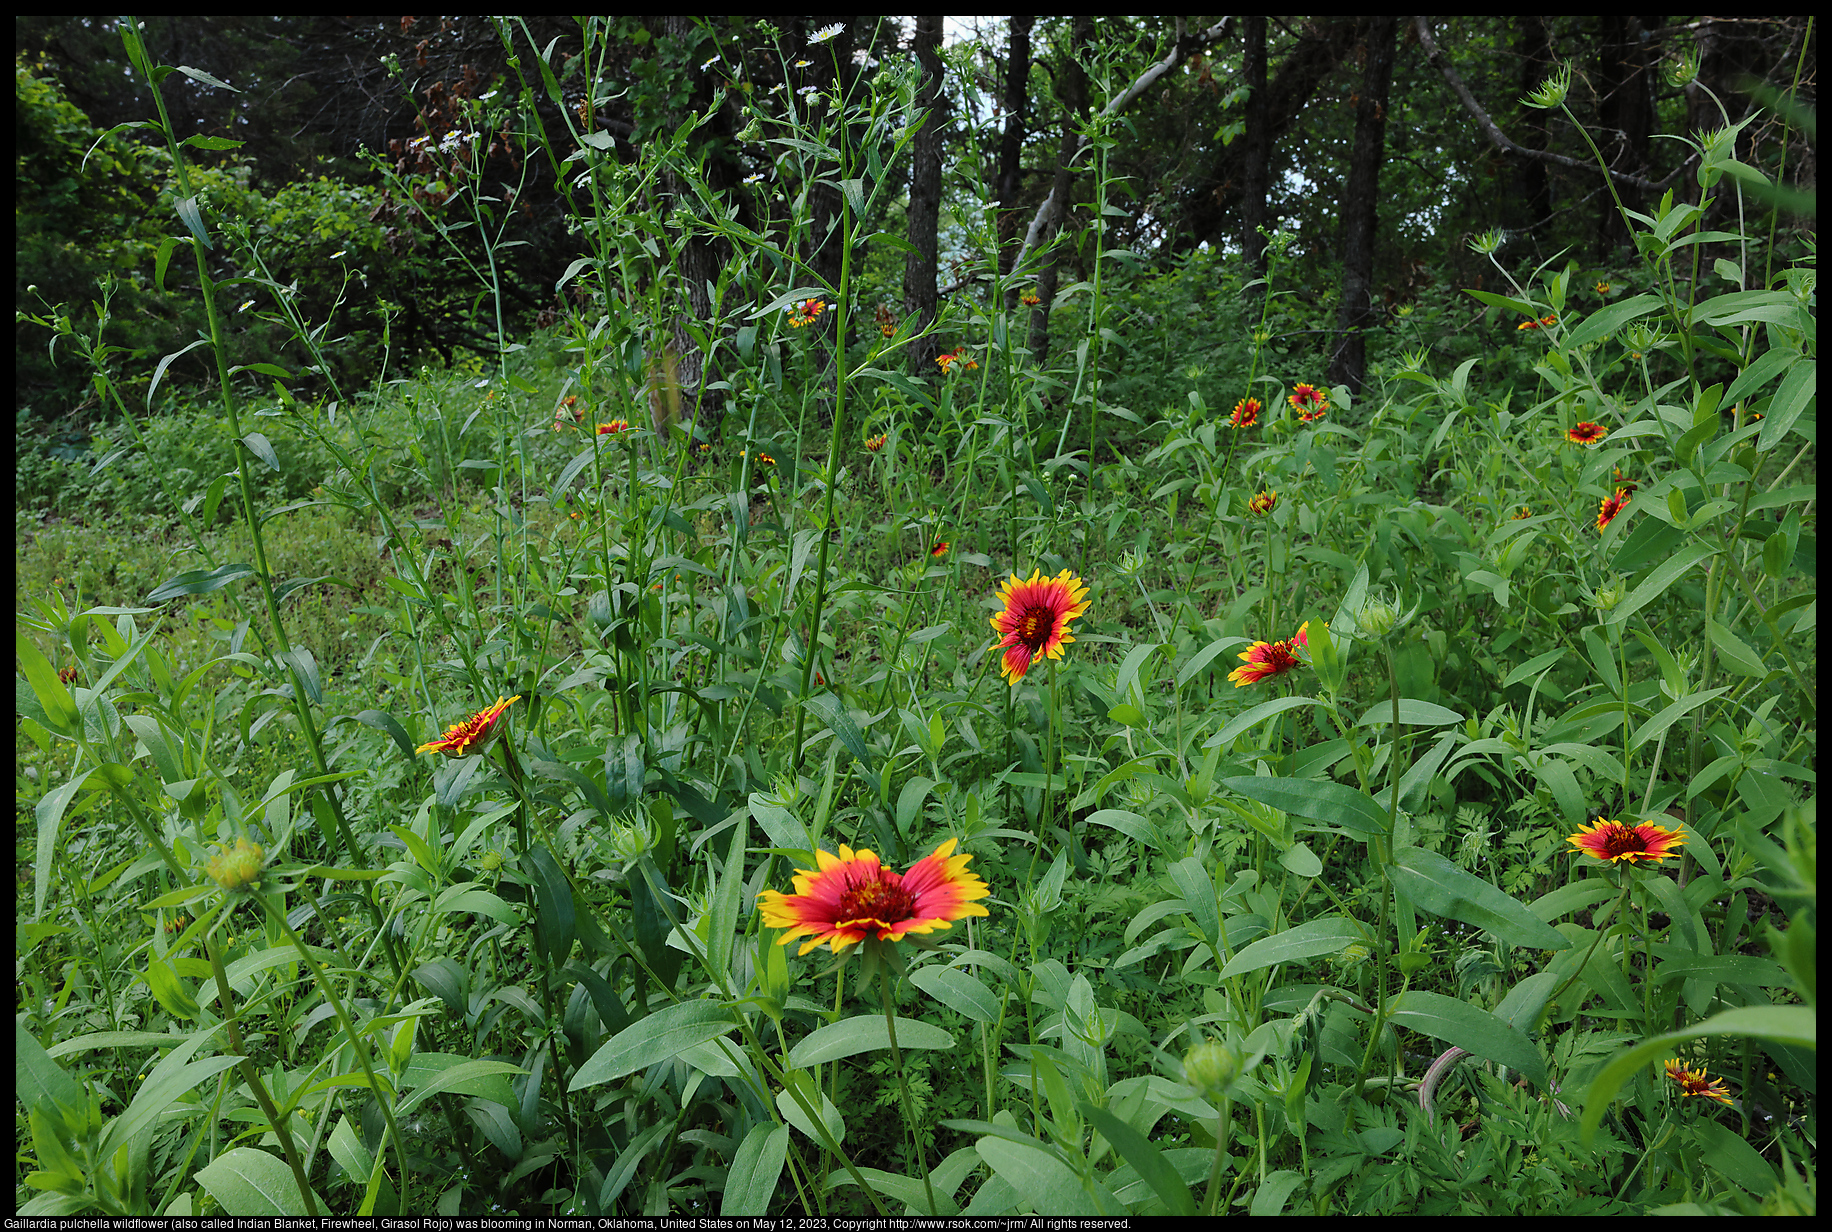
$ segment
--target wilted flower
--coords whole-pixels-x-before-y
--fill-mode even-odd
[[[1730,1106],[1735,1106],[1722,1079],[1711,1079],[1704,1067],[1694,1070],[1687,1067],[1683,1061],[1674,1059],[1665,1062],[1665,1071],[1670,1080],[1680,1087],[1682,1097],[1705,1097]]]

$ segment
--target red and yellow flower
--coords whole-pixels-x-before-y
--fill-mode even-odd
[[[1628,488],[1618,487],[1612,496],[1605,498],[1601,501],[1596,526],[1600,533],[1606,528],[1630,501],[1631,493]]]
[[[1230,426],[1237,429],[1254,427],[1263,408],[1260,401],[1256,398],[1249,396],[1238,401],[1230,417]]]
[[[1033,289],[1029,289],[1020,294],[1020,302],[1027,306],[1035,307],[1041,303],[1039,293]]]
[[[1667,1077],[1680,1087],[1682,1097],[1702,1097],[1711,1099],[1726,1105],[1734,1106],[1723,1079],[1711,1079],[1703,1066],[1696,1070],[1688,1068],[1682,1060],[1675,1059],[1664,1062]]]
[[[1655,863],[1678,854],[1677,850],[1685,841],[1684,835],[1651,822],[1632,825],[1610,819],[1600,819],[1582,828],[1566,840],[1580,851],[1606,863],[1637,863],[1644,861]]]
[[[1248,500],[1247,507],[1250,514],[1259,517],[1264,517],[1270,514],[1276,506],[1278,497],[1276,491],[1264,491],[1255,495]]]
[[[1230,673],[1229,678],[1237,688],[1257,683],[1268,678],[1286,673],[1303,665],[1304,661],[1297,655],[1299,650],[1308,651],[1307,636],[1308,622],[1304,623],[1291,640],[1272,642],[1255,642],[1238,656],[1244,664]]]
[[[895,941],[907,935],[947,930],[956,919],[990,914],[978,901],[991,893],[985,882],[965,869],[972,855],[953,855],[956,842],[952,837],[902,875],[883,867],[874,852],[840,846],[838,857],[823,850],[816,851],[818,869],[794,874],[795,894],[767,890],[758,896],[758,908],[767,927],[787,930],[777,944],[786,944],[795,937],[807,936],[799,955],[830,943],[835,954],[866,940]]]
[[[1581,421],[1563,433],[1570,443],[1581,445],[1589,445],[1600,441],[1608,435],[1608,429],[1604,426],[1590,421]]]
[[[1305,383],[1298,383],[1288,397],[1288,402],[1299,414],[1300,422],[1309,422],[1324,417],[1329,408],[1327,393]]]
[[[522,697],[518,695],[505,700],[499,697],[495,703],[462,722],[451,725],[441,739],[420,746],[415,752],[438,752],[455,757],[482,750],[494,736],[498,721],[507,708]]]
[[[1028,580],[1021,580],[1014,572],[1001,588],[1002,611],[988,619],[1001,638],[993,648],[1004,648],[1001,672],[1011,685],[1017,685],[1037,657],[1061,658],[1064,644],[1075,640],[1070,634],[1071,622],[1085,614],[1090,605],[1086,598],[1088,588],[1066,568],[1053,578],[1043,579],[1036,569]]]
[[[601,436],[606,435],[615,435],[629,430],[630,426],[627,420],[619,418],[606,423],[600,423],[596,425],[596,434]]]
[[[944,353],[936,357],[944,375],[951,373],[954,364],[960,363],[963,371],[969,371],[976,370],[979,366],[976,361],[965,353],[964,347],[950,353]]]
[[[801,328],[811,323],[821,315],[826,306],[821,299],[811,298],[792,308],[787,316],[788,324],[793,328]]]
[[[880,332],[885,337],[891,337],[895,335],[898,323],[890,308],[884,305],[879,305],[875,311],[875,321]]]
[[[938,541],[933,544],[929,550],[929,554],[931,558],[939,558],[946,555],[951,547],[950,541]]]
[[[887,443],[887,434],[882,433],[866,438],[862,441],[867,452],[876,453]]]

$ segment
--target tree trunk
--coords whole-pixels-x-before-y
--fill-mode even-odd
[[[942,68],[939,52],[944,17],[937,15],[916,17],[914,48],[920,72],[917,107],[927,115],[912,144],[912,164],[907,218],[910,242],[916,250],[906,256],[903,285],[905,315],[916,314],[918,331],[929,329],[937,317],[938,241],[941,189],[943,108],[947,105],[942,92]],[[930,334],[913,341],[907,350],[907,372],[918,379],[934,375],[942,343]]]
[[[1032,56],[1031,34],[1035,18],[1030,15],[1011,16],[1003,108],[1005,123],[1001,141],[995,190],[1000,206],[998,221],[1001,273],[1010,272],[1019,248],[1021,216],[1018,203],[1021,192],[1022,145],[1026,130],[1028,87]]]
[[[1598,93],[1598,123],[1602,130],[1600,142],[1610,169],[1638,176],[1646,173],[1653,118],[1653,86],[1647,39],[1641,18],[1607,13],[1600,18]],[[1609,261],[1612,249],[1633,249],[1626,222],[1616,210],[1614,199],[1606,194],[1600,198],[1596,258]],[[1625,208],[1642,211],[1644,194],[1626,183],[1618,188]]]
[[[1086,74],[1079,59],[1092,35],[1092,17],[1084,11],[1074,16],[1066,65],[1063,69],[1059,93],[1064,105],[1063,129],[1052,186],[1053,215],[1047,222],[1039,244],[1048,243],[1068,215],[1068,201],[1073,181],[1072,159],[1079,145],[1076,123],[1085,113],[1087,105]],[[1063,248],[1055,247],[1049,251],[1038,281],[1039,304],[1033,309],[1030,326],[1030,349],[1036,363],[1041,365],[1047,360],[1049,344],[1049,315],[1059,283],[1061,265],[1065,255]]]
[[[1537,158],[1516,158],[1511,160],[1513,173],[1512,211],[1520,228],[1534,233],[1551,218],[1552,210],[1551,182],[1546,164]],[[1538,87],[1553,68],[1546,19],[1537,13],[1516,17],[1515,48],[1520,67],[1517,94],[1522,98]],[[1542,152],[1550,147],[1545,110],[1517,104],[1518,124],[1522,146]]]
[[[1365,68],[1357,106],[1355,138],[1342,206],[1343,287],[1338,319],[1338,337],[1327,375],[1330,382],[1347,385],[1352,393],[1360,394],[1365,374],[1366,352],[1363,332],[1371,316],[1370,299],[1376,231],[1380,164],[1383,157],[1386,109],[1395,52],[1396,16],[1369,17],[1364,28]]]
[[[1322,23],[1306,21],[1300,41],[1282,63],[1264,92],[1267,103],[1267,130],[1272,141],[1291,128],[1319,86],[1354,48],[1360,27],[1355,18],[1341,17]],[[1193,246],[1204,239],[1219,246],[1230,239],[1238,222],[1233,216],[1234,202],[1244,182],[1245,142],[1217,146],[1214,164],[1189,192],[1192,206],[1182,220],[1182,245]]]
[[[1265,253],[1266,237],[1260,233],[1268,221],[1267,197],[1270,186],[1271,137],[1269,101],[1267,95],[1266,16],[1248,16],[1243,19],[1245,39],[1243,81],[1249,91],[1245,114],[1244,155],[1241,196],[1241,246],[1251,278],[1263,279],[1267,272]]]

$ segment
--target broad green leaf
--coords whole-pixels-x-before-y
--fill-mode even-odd
[[[1390,1022],[1462,1048],[1471,1054],[1516,1069],[1543,1086],[1547,1080],[1543,1061],[1537,1049],[1524,1034],[1490,1012],[1455,998],[1411,988],[1391,1003]]]
[[[1472,924],[1517,947],[1557,950],[1569,947],[1569,941],[1514,898],[1434,852],[1411,846],[1396,848],[1389,869],[1394,885],[1416,906],[1436,915]]]
[[[630,1025],[604,1044],[577,1070],[568,1089],[575,1091],[611,1081],[676,1056],[683,1049],[725,1033],[737,1025],[730,1009],[713,1000],[690,1000],[671,1005]]]
[[[1730,690],[1732,686],[1724,686],[1713,690],[1690,693],[1667,706],[1636,730],[1630,742],[1630,750],[1638,748],[1657,737],[1685,715]]]
[[[1264,1182],[1256,1189],[1249,1207],[1249,1215],[1257,1217],[1273,1217],[1282,1213],[1292,1193],[1298,1190],[1305,1182],[1303,1173],[1287,1170],[1281,1170],[1268,1174]]]
[[[1533,657],[1517,666],[1509,672],[1502,682],[1504,688],[1517,684],[1531,677],[1562,659],[1567,652],[1567,648],[1562,646]]]
[[[1026,1145],[987,1135],[975,1142],[975,1150],[988,1165],[1017,1192],[1030,1210],[1054,1216],[1095,1216],[1102,1213],[1083,1186],[1077,1173],[1054,1154],[1041,1147]]]
[[[999,1013],[999,999],[976,977],[958,968],[935,965],[918,967],[910,973],[910,982],[949,1008],[976,1022],[996,1023]]]
[[[1218,745],[1224,745],[1258,724],[1285,712],[1305,706],[1320,706],[1326,704],[1316,699],[1304,696],[1291,696],[1260,703],[1228,721],[1218,733],[1205,741],[1202,747],[1206,749]]]
[[[1331,916],[1308,921],[1248,945],[1233,957],[1221,972],[1221,978],[1225,979],[1284,963],[1297,962],[1339,952],[1350,944],[1367,940],[1363,928],[1343,917]]]
[[[1447,708],[1415,699],[1401,697],[1399,701],[1399,721],[1404,726],[1438,726],[1464,723],[1464,716]],[[1392,723],[1393,703],[1390,699],[1370,707],[1358,721],[1358,726],[1386,726]]]
[[[864,1052],[890,1048],[889,1030],[882,1014],[863,1014],[820,1028],[796,1045],[790,1052],[789,1063],[799,1069]],[[898,1049],[925,1049],[948,1050],[955,1046],[954,1036],[928,1023],[899,1017],[895,1020]]]
[[[1692,1132],[1696,1134],[1702,1147],[1699,1158],[1706,1166],[1759,1198],[1766,1196],[1780,1181],[1778,1171],[1749,1142],[1737,1133],[1708,1118],[1699,1118],[1693,1124]]]
[[[1804,359],[1790,369],[1772,400],[1759,435],[1758,449],[1766,451],[1778,446],[1816,395],[1816,360]]]
[[[1078,1106],[1083,1116],[1112,1144],[1115,1150],[1147,1181],[1172,1216],[1195,1217],[1197,1213],[1195,1201],[1190,1189],[1154,1144],[1134,1127],[1107,1110],[1082,1101]]]
[[[499,1094],[488,1080],[496,1076],[519,1075],[527,1072],[520,1067],[506,1062],[485,1059],[465,1060],[441,1069],[429,1080],[418,1086],[396,1108],[396,1115],[403,1115],[434,1095],[449,1091],[465,1094]],[[404,1086],[415,1077],[411,1070],[403,1081]]]
[[[211,570],[193,570],[182,573],[164,582],[148,596],[148,603],[158,603],[184,595],[198,595],[212,592],[243,578],[254,576],[256,571],[251,565],[232,562]]]
[[[1220,654],[1235,647],[1247,644],[1247,639],[1243,637],[1223,637],[1211,643],[1191,658],[1180,670],[1176,679],[1176,687],[1180,689],[1206,667]]]
[[[275,1155],[249,1147],[237,1147],[223,1153],[197,1172],[196,1179],[231,1217],[264,1218],[328,1213],[329,1209],[315,1191],[310,1195],[311,1207],[300,1193],[292,1172],[286,1163]]]
[[[723,1217],[767,1215],[785,1161],[789,1140],[789,1126],[764,1123],[753,1127],[732,1159],[721,1201],[720,1213]]]
[[[23,1105],[29,1109],[46,1097],[62,1107],[78,1112],[87,1112],[87,1088],[60,1066],[21,1022],[16,1021],[16,1094]],[[77,1041],[65,1041],[62,1046],[67,1052]]]
[[[1244,796],[1273,806],[1287,813],[1339,826],[1353,833],[1368,835],[1386,833],[1389,819],[1385,810],[1362,792],[1331,781],[1242,776],[1222,779],[1222,785]]]
[[[1659,296],[1643,294],[1619,301],[1587,317],[1571,330],[1564,341],[1568,349],[1575,349],[1615,332],[1631,321],[1661,309],[1664,303]]]
[[[795,1070],[786,1075],[809,1108],[818,1108],[822,1124],[816,1125],[793,1094],[787,1089],[777,1092],[776,1107],[788,1123],[810,1140],[825,1147],[829,1141],[836,1146],[845,1140],[845,1125],[841,1113],[824,1092],[820,1091],[809,1071]]]
[[[832,694],[820,693],[806,698],[803,704],[810,710],[832,731],[843,747],[859,761],[863,772],[869,775],[875,774],[875,764],[870,757],[863,734],[840,700]]]
[[[1660,596],[1682,575],[1700,562],[1716,554],[1718,549],[1702,542],[1695,542],[1679,550],[1674,556],[1654,568],[1645,580],[1635,587],[1608,616],[1606,623],[1615,624],[1625,622],[1629,617]]]

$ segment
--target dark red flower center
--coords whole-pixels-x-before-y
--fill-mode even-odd
[[[1649,849],[1647,842],[1637,829],[1617,823],[1598,832],[1607,856],[1613,859],[1627,854],[1646,853]]]
[[[898,883],[894,884],[883,880],[875,879],[848,889],[840,898],[838,921],[873,920],[888,924],[910,918],[914,907],[914,897]]]
[[[1038,608],[1031,608],[1022,615],[1016,625],[1015,634],[1018,642],[1033,650],[1040,649],[1047,640],[1050,629],[1053,623],[1053,615],[1048,609]]]

